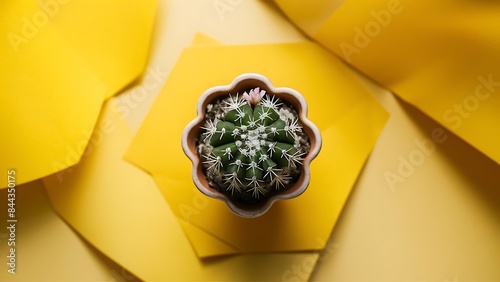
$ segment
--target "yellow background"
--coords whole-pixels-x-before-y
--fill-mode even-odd
[[[500,259],[500,191],[500,169],[498,165],[446,130],[447,141],[437,146],[414,171],[391,189],[384,175],[388,172],[397,173],[402,158],[406,159],[421,148],[415,143],[430,137],[432,130],[440,126],[420,112],[398,100],[389,92],[360,77],[369,87],[391,116],[358,180],[330,239],[330,248],[321,255],[311,280],[330,281],[500,281],[498,263]],[[160,2],[149,66],[158,67],[167,72],[171,70],[182,49],[189,45],[196,32],[203,32],[225,43],[270,43],[300,41],[304,39],[273,5],[263,1],[243,0],[219,17],[211,1],[173,0]],[[33,232],[18,231],[25,244],[19,246],[19,255],[24,257],[23,268],[31,270],[22,274],[35,276],[16,276],[19,281],[36,279],[61,281],[80,280],[103,281],[131,281],[131,277],[114,266],[95,250],[84,243],[50,210],[39,184],[19,188],[19,207],[25,210],[24,223],[32,228]],[[126,118],[132,132],[136,132],[160,88],[132,106]],[[130,97],[142,85],[140,81],[112,100]],[[0,274],[1,281],[10,278],[3,270]],[[36,210],[33,198],[45,208]],[[24,199],[22,193],[34,192]],[[4,254],[3,239],[0,249]],[[43,216],[46,220],[38,220]]]

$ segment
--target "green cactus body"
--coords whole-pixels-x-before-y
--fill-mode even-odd
[[[257,88],[250,91],[254,100],[246,99],[250,96],[245,92],[242,98],[231,95],[224,101],[225,105],[221,114],[222,118],[207,121],[202,136],[204,142],[209,145],[202,158],[207,171],[217,183],[217,188],[224,191],[227,195],[249,202],[256,202],[264,198],[273,191],[285,189],[299,176],[302,156],[306,153],[300,143],[305,135],[297,117],[289,113],[284,115],[280,110],[282,105],[281,101],[274,96],[269,96]],[[260,97],[256,98],[257,93]]]

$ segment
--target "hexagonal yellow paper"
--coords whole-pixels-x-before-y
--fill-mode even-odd
[[[122,159],[122,157],[133,137],[122,117],[112,109],[112,104],[107,102],[100,118],[99,124],[109,124],[109,130],[95,147],[87,149],[85,158],[71,171],[65,173],[62,182],[55,174],[44,178],[43,182],[53,207],[62,218],[89,243],[98,250],[139,278],[145,281],[308,281],[319,257],[318,252],[273,253],[235,255],[202,260],[197,257],[173,213],[165,201],[150,175]],[[216,240],[211,240],[206,244],[206,248],[212,247],[211,243],[218,247]]]
[[[500,44],[500,5],[498,1],[479,1],[385,0],[315,1],[311,3],[304,1],[277,0],[278,4],[288,17],[312,37],[358,69],[388,88],[495,161],[500,164],[500,115],[498,110],[500,106],[500,53],[497,48]]]
[[[0,140],[1,172],[14,167],[18,172],[18,184],[24,183],[62,170],[78,162],[91,136],[104,100],[116,93],[139,76],[142,72],[147,58],[156,5],[156,0],[122,2],[118,1],[47,0],[43,1],[8,1],[0,5],[0,34],[4,35],[0,43],[0,91],[0,131],[3,135]]]
[[[203,257],[238,252],[264,252],[314,250],[322,249],[345,203],[353,185],[367,158],[387,118],[387,114],[358,81],[353,71],[320,47],[310,42],[303,43],[236,46],[194,47],[184,50],[147,117],[126,154],[127,159],[151,173],[198,254]],[[304,194],[292,200],[278,202],[263,216],[251,219],[241,218],[231,213],[222,202],[202,195],[195,187],[191,178],[191,164],[181,149],[180,138],[184,128],[196,115],[196,103],[201,94],[210,87],[229,84],[237,75],[248,72],[260,73],[268,77],[275,86],[291,87],[302,93],[308,102],[309,110],[308,118],[319,127],[323,138],[323,149],[311,165],[312,177],[310,185]],[[214,240],[218,242],[216,246],[212,244]]]

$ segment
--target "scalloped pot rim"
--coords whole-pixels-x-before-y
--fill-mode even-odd
[[[311,121],[307,119],[307,104],[304,98],[300,93],[293,89],[285,87],[274,87],[268,78],[262,75],[255,73],[245,73],[235,78],[230,84],[223,86],[216,86],[209,89],[204,92],[199,99],[197,105],[197,117],[188,124],[184,129],[181,142],[183,150],[186,155],[192,162],[192,178],[195,185],[203,194],[216,199],[222,200],[235,215],[248,218],[257,217],[268,211],[276,200],[284,200],[294,198],[302,194],[308,186],[310,181],[310,163],[318,154],[322,145],[322,141],[320,131]],[[304,159],[300,176],[297,182],[291,187],[272,196],[262,203],[253,205],[233,202],[224,194],[209,186],[203,170],[201,161],[196,151],[196,140],[201,131],[201,126],[203,122],[207,104],[220,96],[227,95],[235,90],[252,88],[259,87],[276,96],[294,105],[299,114],[299,118],[309,138],[311,145],[310,151]]]

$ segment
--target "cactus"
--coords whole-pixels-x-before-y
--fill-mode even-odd
[[[266,91],[256,88],[244,93],[242,97],[230,95],[220,102],[222,106],[218,113],[206,119],[200,141],[203,147],[200,151],[207,175],[212,185],[229,196],[247,202],[258,202],[273,192],[289,188],[299,176],[301,163],[308,149],[307,136],[304,132],[295,111],[290,105],[286,105],[275,96],[266,94]],[[213,109],[213,104],[208,106]]]

